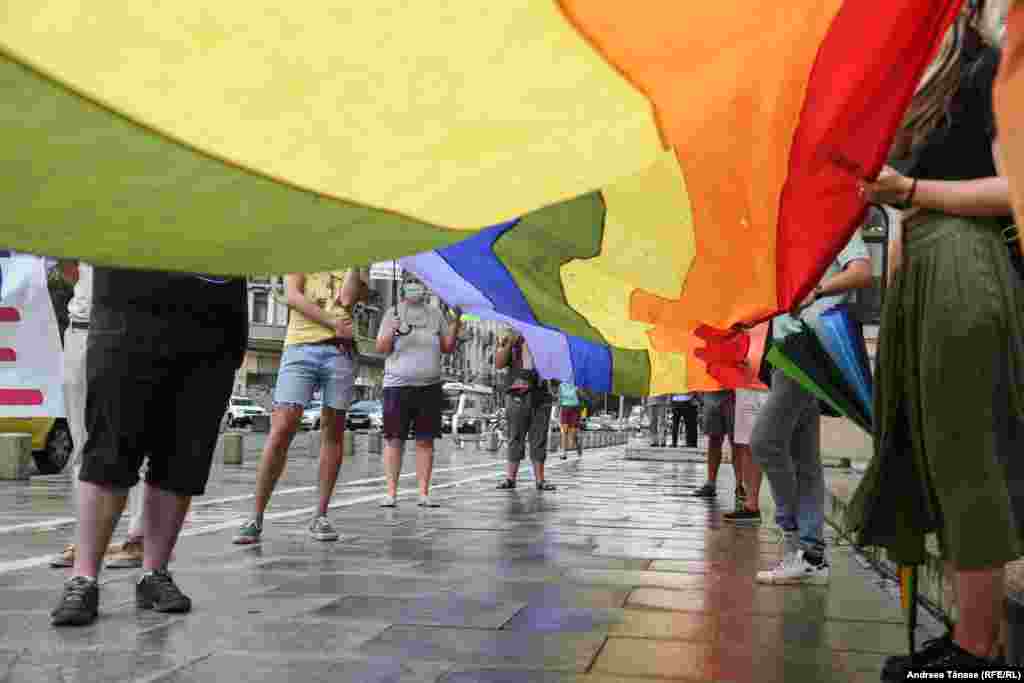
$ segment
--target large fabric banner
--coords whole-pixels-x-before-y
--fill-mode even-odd
[[[58,327],[47,285],[45,262],[40,257],[0,250],[0,417],[65,417],[62,354]]]
[[[6,3],[0,28],[0,171],[5,183],[0,245],[98,264],[220,274],[311,272],[401,259],[450,305],[517,325],[550,375],[598,391],[642,396],[749,385],[751,338],[733,327],[755,325],[803,299],[859,225],[866,207],[857,185],[878,174],[911,96],[962,0],[726,0],[715,2],[644,0],[505,0],[482,7],[474,0],[417,3],[404,0],[225,0],[180,0],[127,6],[122,0],[37,0]]]

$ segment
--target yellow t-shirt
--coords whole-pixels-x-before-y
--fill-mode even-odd
[[[332,317],[341,320],[352,320],[351,309],[342,305],[339,299],[348,270],[305,274],[304,296]],[[336,337],[334,329],[323,325],[319,322],[308,318],[299,311],[292,308],[284,345],[319,343]]]

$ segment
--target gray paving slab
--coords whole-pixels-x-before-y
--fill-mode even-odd
[[[602,633],[560,634],[466,629],[394,626],[361,647],[361,651],[370,654],[403,653],[410,658],[441,660],[495,667],[504,666],[511,668],[585,672],[606,640]]]
[[[527,485],[512,493],[493,490],[504,469],[500,459],[484,453],[446,451],[442,443],[435,484],[460,484],[434,491],[444,507],[425,511],[405,502],[395,511],[380,509],[373,497],[382,494],[380,458],[358,452],[347,460],[331,517],[343,535],[339,543],[314,542],[306,530],[313,503],[316,461],[298,449],[269,512],[261,545],[234,547],[229,539],[252,505],[255,457],[240,468],[215,467],[206,504],[192,513],[171,565],[177,580],[196,602],[192,614],[168,616],[135,610],[135,570],[103,573],[100,621],[82,629],[51,629],[47,616],[67,572],[46,568],[45,559],[73,535],[67,482],[0,483],[0,680],[285,681],[612,683],[627,681],[876,680],[883,658],[904,648],[902,614],[895,599],[846,547],[829,548],[833,582],[825,587],[757,586],[753,574],[778,560],[778,535],[767,512],[761,529],[734,529],[721,522],[731,506],[731,467],[722,468],[719,501],[698,501],[689,494],[705,480],[704,464],[625,461],[620,450],[549,462],[549,477],[560,490],[540,495]],[[923,623],[921,639],[936,633]]]
[[[266,658],[254,656],[250,653],[224,652],[194,662],[158,679],[159,683],[205,683],[211,681],[227,681],[244,680],[251,683],[280,683],[284,681],[301,681],[305,683],[337,683],[342,680],[363,683],[434,683],[452,666],[445,662],[411,660],[401,656],[385,657],[359,657],[355,656],[310,658]]]

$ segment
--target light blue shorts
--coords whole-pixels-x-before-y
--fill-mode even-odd
[[[354,359],[331,344],[294,344],[284,349],[273,398],[275,405],[293,405],[305,407],[312,399],[316,389],[321,389],[323,406],[339,410],[347,410],[352,400],[356,366]]]

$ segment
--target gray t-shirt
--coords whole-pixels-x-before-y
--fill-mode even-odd
[[[830,265],[822,278],[821,282],[841,272],[852,262],[858,260],[870,260],[870,254],[863,239],[859,228],[849,242]],[[846,301],[849,297],[849,292],[839,295],[824,297],[819,299],[802,311],[800,317],[813,327],[821,313],[838,304]],[[780,341],[791,334],[798,332],[803,328],[798,321],[787,313],[774,317],[772,329],[774,341]]]
[[[409,334],[397,337],[393,350],[386,358],[383,387],[427,386],[441,382],[441,339],[447,332],[447,324],[444,314],[437,307],[401,302],[398,307],[399,326],[402,331],[409,331]],[[393,307],[388,315],[395,316]]]

